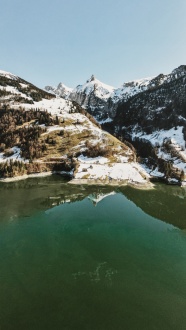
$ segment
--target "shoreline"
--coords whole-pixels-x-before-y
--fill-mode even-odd
[[[0,179],[0,183],[3,182],[1,183],[6,183],[19,181],[29,179],[27,178],[43,177],[49,176],[55,173],[52,172],[50,171],[48,172],[35,173],[31,174],[25,174],[21,176],[17,176],[8,178],[2,178]]]
[[[25,174],[21,176],[18,176],[6,178],[0,178],[0,183],[6,183],[19,181],[24,180],[31,178],[41,177],[45,177],[53,175],[58,175],[72,177],[71,173],[70,172],[60,171],[48,171],[46,172],[35,173],[29,174]]]
[[[105,181],[97,179],[72,179],[72,180],[68,182],[68,184],[79,185],[89,185],[108,186],[118,187],[125,186],[129,186],[133,188],[140,189],[149,190],[154,189],[154,184],[149,181],[145,182],[147,183],[134,182],[127,180],[113,180],[109,182],[110,181]]]
[[[88,185],[107,186],[120,187],[125,186],[129,186],[136,189],[143,190],[150,190],[154,189],[155,184],[154,183],[158,182],[166,184],[167,183],[163,182],[157,178],[157,181],[147,181],[144,183],[128,180],[112,180],[112,181],[97,179],[79,179],[73,178],[67,182],[68,184],[77,185]],[[0,183],[7,183],[16,182],[24,180],[31,178],[40,178],[58,174],[58,175],[72,177],[71,173],[66,172],[62,171],[57,172],[59,171],[51,172],[53,171],[50,171],[46,172],[28,174],[25,174],[21,176],[12,177],[8,178],[0,178]],[[185,189],[186,185],[182,184],[184,185],[173,184],[173,186],[184,187]]]
[[[143,184],[143,183],[138,182],[134,182],[126,180],[118,180],[106,181],[98,179],[76,179],[74,178],[69,181],[68,180],[68,184],[79,185],[86,185],[115,186],[113,187],[127,186],[127,185],[137,189],[144,189],[149,190],[154,188],[154,184],[153,184],[149,181]],[[50,171],[46,172],[29,174],[25,174],[21,176],[18,176],[10,178],[2,178],[0,179],[0,183],[8,183],[20,181],[25,180],[30,178],[45,177],[50,176],[56,174],[64,175],[68,175],[68,173],[64,172],[55,172]]]

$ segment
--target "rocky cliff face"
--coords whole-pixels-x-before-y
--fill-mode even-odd
[[[109,98],[113,91],[113,88],[100,82],[92,75],[90,79],[83,85],[79,85],[70,93],[69,98],[88,110],[91,114],[95,116],[95,117],[98,121],[102,119],[104,113],[104,116],[109,116],[107,115],[113,116],[113,110],[109,103]]]

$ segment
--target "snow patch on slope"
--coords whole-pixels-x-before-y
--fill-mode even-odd
[[[0,156],[0,162],[7,162],[5,161],[10,160],[17,161],[15,160],[20,161],[26,162],[25,161],[21,156],[21,149],[15,146],[11,148],[11,150],[13,153],[14,154],[8,157],[5,156],[3,151],[2,153],[1,151]]]
[[[174,127],[168,130],[162,130],[156,131],[151,134],[146,134],[142,132],[137,132],[136,134],[135,130],[132,135],[132,138],[135,139],[136,137],[150,141],[153,146],[162,145],[165,140],[170,140],[172,144],[173,143],[176,144],[179,146],[184,146],[185,144],[185,142],[182,130],[183,130],[183,126],[178,126],[177,129],[175,128]]]
[[[174,167],[175,167],[186,172],[186,157],[185,142],[183,132],[183,126],[179,126],[176,128],[172,128],[168,130],[162,130],[156,131],[151,134],[146,134],[143,132],[137,132],[137,127],[134,128],[132,135],[132,139],[134,140],[137,138],[142,140],[149,141],[152,145],[152,146],[157,148],[157,156],[160,158],[164,159],[164,160],[173,162]],[[163,147],[164,143],[166,143],[166,142],[170,143],[170,147],[177,153],[177,156],[174,156],[164,148]]]

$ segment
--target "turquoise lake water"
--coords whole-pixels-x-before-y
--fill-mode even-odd
[[[186,192],[183,188],[158,185],[151,191],[141,191],[126,187],[114,191],[112,187],[87,187],[70,185],[59,176],[35,179],[0,185],[0,330],[41,330],[45,329],[108,330],[145,330],[157,329],[162,330],[186,330]]]

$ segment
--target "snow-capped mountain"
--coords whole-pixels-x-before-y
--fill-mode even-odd
[[[147,78],[130,82],[124,83],[120,88],[116,88],[103,83],[96,78],[93,74],[84,84],[80,85],[73,89],[67,87],[61,82],[57,87],[47,86],[46,85],[45,90],[55,94],[69,100],[76,102],[84,108],[96,118],[98,122],[102,123],[111,121],[115,117],[116,113],[116,109],[119,102],[123,100],[128,100],[132,96],[138,93],[147,89],[151,82],[151,78]]]
[[[114,87],[105,84],[101,82],[92,75],[84,84],[80,85],[73,89],[67,87],[61,82],[57,87],[47,86],[46,85],[45,90],[46,90],[71,101],[75,101],[84,108],[88,110],[96,119],[101,121],[101,118],[106,115],[108,117],[113,115],[113,107],[110,114],[110,109],[109,100],[112,96],[114,92]]]
[[[107,132],[103,131],[100,126],[90,114],[75,102],[55,95],[42,90],[22,79],[8,72],[0,71],[0,178],[7,178],[50,171],[60,172],[72,175],[76,183],[85,183],[95,181],[96,183],[115,184],[138,183],[144,185],[149,185],[148,179],[149,177],[145,170],[136,162],[136,156],[134,151],[130,147],[123,143]]]
[[[87,110],[101,124],[103,124],[105,129],[123,139],[128,140],[134,144],[138,151],[140,156],[149,158],[152,149],[156,148],[156,174],[163,176],[165,172],[171,172],[164,167],[171,168],[173,162],[179,177],[181,171],[185,173],[186,169],[185,163],[186,159],[185,151],[186,131],[186,65],[181,65],[168,74],[160,74],[156,77],[142,79],[124,83],[120,88],[115,88],[104,84],[93,76],[83,85],[79,85],[69,93],[66,93],[66,99],[75,101]],[[169,142],[169,147],[165,146]],[[163,174],[159,174],[160,169]],[[161,161],[159,160],[163,160],[163,166]],[[182,177],[186,175],[182,173]]]
[[[99,121],[103,117],[103,113],[107,118],[111,115],[110,111],[109,100],[112,96],[114,91],[114,88],[101,82],[92,75],[90,79],[87,80],[85,84],[81,85],[79,85],[74,89],[72,91],[69,96],[69,99],[74,101],[76,102],[86,109]]]
[[[57,87],[47,86],[44,89],[64,98],[76,102],[84,108],[96,118],[100,123],[107,122],[111,121],[116,115],[116,111],[119,103],[126,102],[131,98],[140,93],[157,88],[164,84],[170,83],[175,80],[177,80],[185,75],[185,67],[183,65],[178,68],[174,70],[169,74],[160,74],[156,77],[151,77],[123,83],[121,87],[117,88],[107,85],[96,79],[94,75],[83,84],[76,87],[77,88],[72,89],[68,87],[61,83]]]

